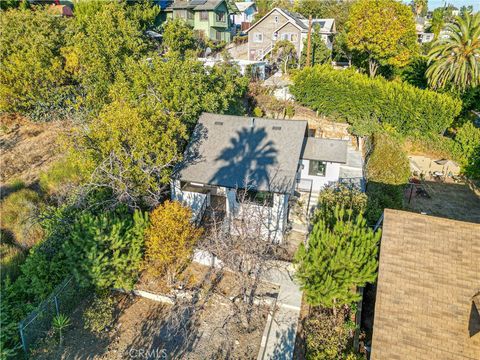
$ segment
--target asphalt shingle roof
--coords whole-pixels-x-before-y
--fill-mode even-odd
[[[261,118],[254,118],[252,127],[252,118],[246,117],[205,113],[200,117],[185,155],[186,162],[178,169],[177,177],[184,181],[195,182],[232,188],[243,188],[247,187],[263,191],[290,192],[293,188],[301,154],[303,142],[307,127],[307,121],[276,120]]]
[[[324,161],[340,163],[345,164],[347,161],[347,155],[348,141],[344,140],[327,139],[319,138],[309,137],[305,139],[303,152],[301,156],[303,159]]]
[[[475,296],[480,292],[480,224],[464,222],[396,210],[385,209],[380,255],[371,360],[395,359],[402,360],[416,360],[447,359],[451,360],[480,359],[480,310],[474,303]]]

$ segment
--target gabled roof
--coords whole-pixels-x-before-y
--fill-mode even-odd
[[[205,11],[214,10],[221,4],[227,0],[176,0],[168,6],[165,10],[169,11],[173,10],[190,9],[196,11]]]
[[[298,28],[303,31],[308,31],[308,24],[306,28],[305,25],[301,20],[306,18],[304,18],[299,14],[294,13],[280,8],[274,8],[271,10],[258,21],[255,23],[248,29],[245,31],[248,32],[254,28],[271,14],[272,12],[277,11],[279,12],[286,17],[289,21],[291,23]]]
[[[283,193],[289,193],[293,188],[298,167],[304,138],[307,128],[307,121],[279,120],[203,113],[198,122],[191,139],[185,155],[185,163],[177,169],[176,176],[180,180],[233,188],[250,188],[262,191],[269,191]]]
[[[242,2],[235,2],[236,7],[237,7],[240,12],[243,12],[252,6],[255,5],[255,2],[251,1],[246,1]]]
[[[480,359],[480,317],[474,300],[480,290],[480,224],[464,222],[396,210],[385,209],[380,253],[371,360],[393,359],[412,360],[452,359]]]
[[[345,164],[347,161],[347,153],[348,141],[344,140],[328,139],[321,138],[307,137],[304,141],[304,146],[301,157],[303,159],[323,161],[340,163]]]

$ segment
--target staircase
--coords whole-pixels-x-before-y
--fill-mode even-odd
[[[256,56],[255,60],[257,61],[261,61],[262,60],[272,51],[273,47],[273,42],[268,45],[268,46],[264,48],[261,55]]]

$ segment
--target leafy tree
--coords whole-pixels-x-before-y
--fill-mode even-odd
[[[347,39],[349,47],[354,50],[364,53],[368,57],[369,73],[371,77],[375,76],[377,70],[380,65],[392,65],[398,67],[402,67],[407,65],[412,55],[416,54],[418,50],[415,23],[409,7],[395,0],[360,0],[352,5],[347,26]]]
[[[70,20],[62,17],[52,16],[46,8],[37,6],[36,11],[16,9],[11,9],[7,11],[0,11],[0,46],[2,53],[0,60],[0,111],[17,112],[30,117],[35,120],[50,120],[56,117],[64,117],[68,113],[69,101],[72,97],[71,79],[65,69],[64,59],[61,54],[61,48],[66,44],[63,35]]]
[[[375,280],[377,275],[377,263],[378,243],[381,236],[380,232],[375,232],[367,226],[366,221],[361,214],[351,220],[345,220],[345,210],[337,207],[335,214],[335,221],[333,226],[329,226],[325,219],[321,219],[315,224],[308,241],[308,248],[301,244],[296,255],[296,260],[298,267],[296,275],[305,293],[307,302],[313,306],[321,306],[333,308],[351,304],[359,299],[360,295],[356,291],[356,287],[364,285]]]
[[[127,2],[93,0],[95,1],[82,1],[75,4],[75,16],[69,25],[68,40],[68,45],[63,51],[66,61],[66,68],[80,84],[80,92],[82,104],[90,111],[97,113],[104,103],[108,102],[109,89],[119,75],[123,73],[130,64],[127,60],[132,59],[138,60],[153,50],[153,46],[145,35],[145,31],[155,19],[159,8],[146,2],[127,4]]]
[[[297,60],[297,55],[295,47],[291,41],[285,40],[281,40],[276,42],[274,47],[271,53],[271,59],[276,63],[281,64],[283,73],[287,74],[289,68],[293,67]]]
[[[465,6],[465,5],[460,7],[460,17],[465,17],[465,16],[467,13],[471,15],[473,15],[473,6],[471,5]]]
[[[475,87],[480,85],[480,12],[473,15],[466,13],[464,17],[457,17],[454,23],[447,24],[446,29],[447,37],[437,40],[434,44],[429,54],[429,67],[426,73],[430,86],[435,89],[439,89],[444,88],[450,85],[462,92],[469,88]]]
[[[412,7],[417,17],[418,16],[423,16],[427,13],[428,7],[428,0],[412,0]]]
[[[442,6],[441,8],[437,8],[433,10],[432,15],[431,24],[429,30],[429,31],[433,33],[436,40],[438,37],[440,32],[443,28],[445,24],[445,10]]]
[[[150,106],[147,98],[140,106],[130,103],[122,97],[105,106],[98,116],[91,123],[88,129],[82,129],[72,138],[73,154],[83,160],[83,171],[91,173],[90,186],[109,188],[118,202],[124,203],[133,208],[156,206],[160,200],[169,181],[173,166],[180,158],[180,141],[186,137],[185,127],[173,113],[167,113],[157,107]]]
[[[314,18],[335,18],[336,31],[340,32],[344,30],[353,1],[321,0],[323,1],[313,0],[299,0],[294,5],[294,11],[299,13],[308,18],[310,15]]]
[[[198,45],[192,28],[182,19],[176,18],[177,19],[167,20],[163,26],[163,42],[167,49],[170,51],[178,52],[183,56],[187,50],[196,50]]]
[[[323,64],[329,61],[331,56],[331,51],[324,42],[320,33],[320,25],[314,25],[312,29],[311,38],[311,43],[310,64],[312,65]],[[301,66],[306,66],[307,48],[307,39],[305,39],[300,61]]]
[[[367,202],[367,196],[359,190],[355,188],[349,187],[343,184],[336,184],[334,185],[325,187],[319,194],[317,209],[315,211],[315,218],[318,219],[320,218],[329,221],[334,220],[335,216],[335,208],[338,206],[352,211],[351,217],[355,217],[364,212]]]
[[[427,79],[425,74],[428,67],[428,62],[427,58],[423,56],[415,57],[405,68],[403,68],[400,76],[402,80],[406,82],[419,88],[423,89],[427,88]]]
[[[141,265],[144,234],[147,223],[147,217],[137,210],[131,215],[122,208],[112,211],[106,211],[98,215],[87,212],[80,214],[71,226],[68,241],[64,243],[63,247],[70,269],[80,283],[86,285],[90,284],[100,289],[113,288],[121,288],[132,289]]]
[[[169,285],[173,284],[176,277],[188,264],[191,260],[194,248],[202,233],[192,222],[192,213],[190,209],[177,202],[166,201],[151,213],[150,224],[145,233],[145,258],[147,270],[154,275],[159,276],[165,276]]]

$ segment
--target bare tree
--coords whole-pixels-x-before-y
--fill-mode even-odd
[[[271,193],[264,193],[262,200],[252,198],[248,191],[237,190],[237,208],[235,216],[231,216],[224,219],[213,218],[206,236],[200,245],[201,249],[207,251],[219,260],[216,264],[217,271],[223,273],[228,271],[234,273],[232,287],[229,299],[234,307],[233,314],[247,331],[253,331],[255,327],[255,320],[258,312],[260,303],[258,296],[262,281],[267,273],[274,267],[280,245],[275,243],[276,233],[275,225],[272,229],[273,211]]]

